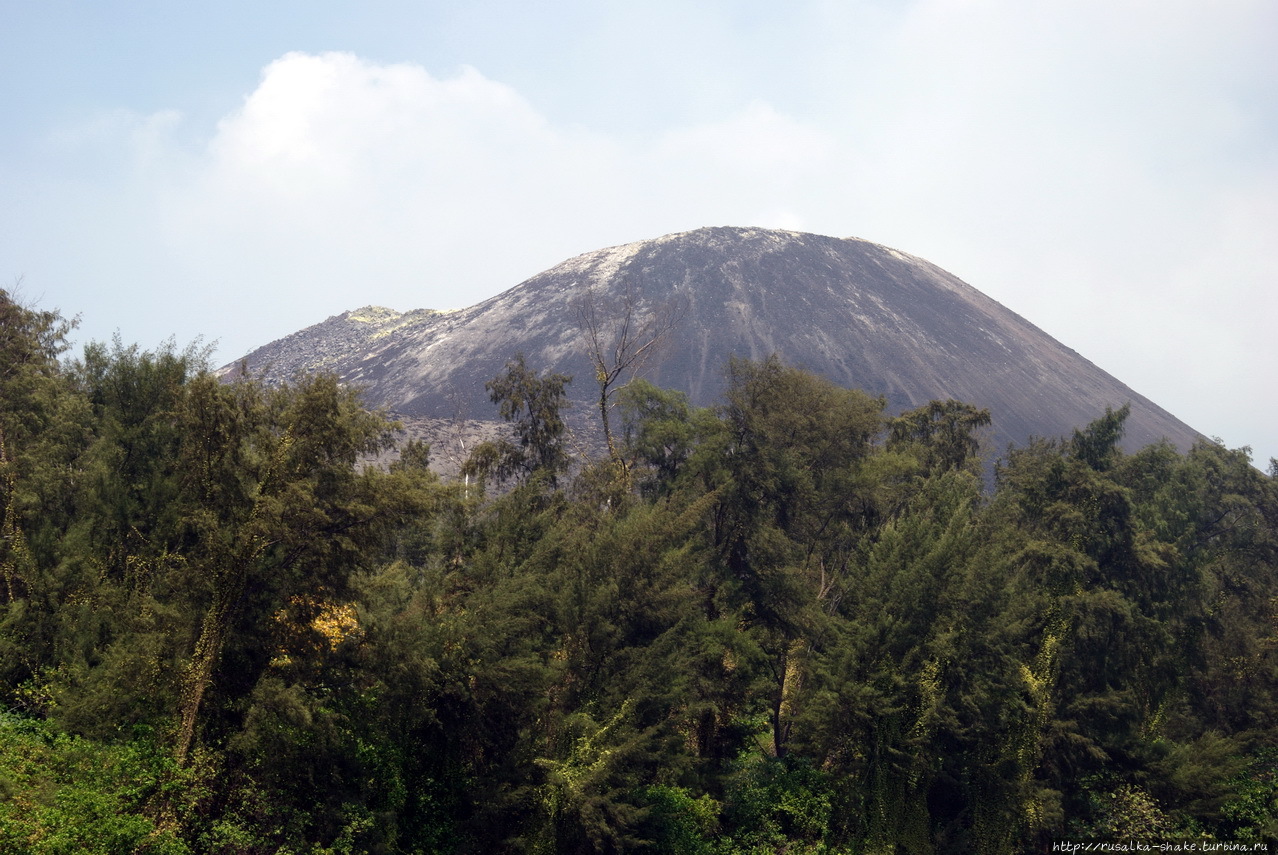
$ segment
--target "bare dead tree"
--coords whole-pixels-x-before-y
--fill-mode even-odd
[[[637,293],[632,280],[627,277],[623,293],[617,296],[601,295],[592,283],[587,285],[573,303],[576,318],[584,337],[584,346],[593,366],[599,390],[598,404],[604,436],[610,457],[615,463],[625,467],[610,426],[611,399],[616,392],[651,364],[686,311],[687,301],[683,295],[676,294],[654,306],[646,306]]]

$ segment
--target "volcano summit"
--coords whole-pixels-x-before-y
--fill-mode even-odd
[[[572,374],[571,396],[584,410],[597,405],[596,369],[591,357],[589,320],[606,352],[623,329],[641,339],[648,324],[662,327],[662,341],[643,355],[641,374],[659,386],[682,390],[698,405],[717,403],[725,381],[723,370],[730,356],[762,359],[772,355],[843,385],[885,396],[893,413],[939,399],[957,399],[992,411],[992,452],[1036,436],[1059,437],[1128,402],[1132,406],[1123,445],[1132,449],[1165,438],[1184,450],[1201,436],[1196,431],[997,302],[926,260],[863,240],[775,230],[717,226],[594,251],[572,258],[490,299],[461,310],[400,312],[374,307],[347,312],[258,349],[223,371],[233,374],[243,364],[269,381],[282,381],[300,370],[330,370],[364,389],[367,402],[408,418],[493,420],[497,415],[483,387],[519,352],[531,368]]]

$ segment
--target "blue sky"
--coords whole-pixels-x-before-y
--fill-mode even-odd
[[[0,109],[7,120],[0,138],[0,281],[32,301],[81,317],[81,339],[216,341],[219,362],[332,315],[362,305],[445,308],[473,304],[579,252],[706,225],[762,225],[870,239],[926,258],[967,280],[1208,435],[1253,448],[1259,463],[1278,455],[1278,335],[1278,5],[1268,0],[1041,0],[797,0],[793,2],[302,2],[201,4],[0,0]]]

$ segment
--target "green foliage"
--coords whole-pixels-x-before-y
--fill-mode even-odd
[[[723,825],[733,830],[731,851],[752,852],[797,851],[802,852],[820,851],[833,830],[836,798],[832,776],[811,767],[807,762],[752,757],[744,759],[730,775],[724,799]]]
[[[516,477],[524,480],[538,473],[552,485],[567,467],[568,460],[564,445],[565,426],[560,413],[567,405],[564,388],[572,380],[568,376],[554,373],[539,375],[527,366],[522,354],[507,364],[504,372],[485,384],[493,403],[498,404],[501,417],[514,426],[516,444],[506,440],[486,441],[475,448],[462,468],[463,474],[483,477],[492,476],[499,484]]]
[[[388,446],[391,425],[331,377],[303,378],[281,390],[211,377],[198,350],[90,346],[75,363],[59,363],[66,324],[0,297],[0,509],[0,695],[11,712],[0,715],[0,849],[18,852],[905,852],[1031,852],[1060,837],[1148,835],[1271,841],[1275,833],[1274,733],[1278,732],[1278,483],[1253,468],[1246,453],[1203,443],[1184,455],[1164,444],[1126,455],[1117,445],[1127,410],[1109,411],[1070,438],[1009,450],[986,491],[976,455],[988,412],[949,400],[887,418],[882,401],[779,363],[732,362],[724,404],[709,410],[638,380],[617,391],[623,432],[609,459],[570,468],[561,413],[566,376],[535,374],[518,358],[487,386],[513,435],[477,448],[465,471],[502,487],[491,495],[434,477],[425,445],[409,444],[385,471],[361,463]]]
[[[684,393],[674,390],[663,390],[642,379],[635,379],[619,391],[618,403],[622,416],[624,453],[629,466],[639,468],[648,477],[640,479],[640,489],[647,494],[666,493],[673,489],[677,477],[682,474],[695,449],[713,435],[718,425],[710,410],[691,408]]]
[[[927,406],[906,412],[890,421],[888,443],[891,448],[908,449],[919,456],[928,472],[935,473],[975,465],[980,444],[975,431],[992,423],[990,410],[977,408],[959,401],[931,401]]]
[[[176,770],[165,754],[144,737],[119,746],[103,745],[60,733],[43,724],[8,712],[0,712],[0,850],[18,855],[48,855],[78,853],[110,855],[125,852],[183,855],[191,851],[170,826],[158,817],[157,809],[172,788]]]
[[[713,855],[716,851],[715,840],[717,836],[721,806],[706,794],[695,797],[687,788],[665,785],[652,785],[642,789],[639,794],[647,810],[644,823],[644,832],[650,841],[651,851],[665,855]]]
[[[1092,468],[1098,470],[1108,469],[1113,460],[1120,454],[1117,444],[1123,433],[1125,422],[1130,413],[1130,404],[1125,404],[1118,411],[1107,407],[1104,415],[1082,430],[1075,430],[1070,445],[1071,454]]]
[[[74,325],[54,313],[20,306],[7,292],[0,288],[0,701],[38,709],[45,695],[41,673],[60,637],[56,601],[84,585],[81,568],[61,566],[57,547],[59,539],[76,518],[80,474],[77,462],[87,443],[91,415],[86,401],[76,394],[57,359],[66,349],[66,336]],[[18,690],[23,685],[35,691]]]
[[[1247,765],[1231,782],[1231,796],[1222,806],[1222,812],[1229,838],[1250,841],[1278,842],[1278,750],[1268,748],[1247,759]]]
[[[1111,790],[1092,793],[1092,811],[1094,818],[1090,823],[1081,826],[1073,833],[1084,839],[1117,840],[1169,840],[1186,835],[1178,832],[1174,822],[1143,789],[1130,784],[1121,784]]]

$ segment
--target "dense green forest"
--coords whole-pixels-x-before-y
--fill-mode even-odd
[[[1006,450],[988,486],[975,452],[988,412],[944,401],[891,418],[880,400],[775,362],[732,362],[722,405],[698,410],[681,395],[636,380],[617,392],[615,451],[591,462],[571,458],[563,415],[567,377],[537,373],[517,358],[488,386],[510,438],[477,447],[456,482],[434,476],[427,446],[411,443],[389,468],[362,463],[394,440],[393,425],[328,376],[300,378],[289,388],[216,380],[199,351],[94,344],[72,359],[61,316],[19,305],[0,290],[0,851],[10,853],[1003,853],[1049,851],[1052,841],[1121,838],[1274,841],[1278,825],[1278,478],[1253,468],[1247,452],[1205,442],[1183,454],[1168,445],[1120,451],[1125,410],[1106,412],[1072,436]]]

